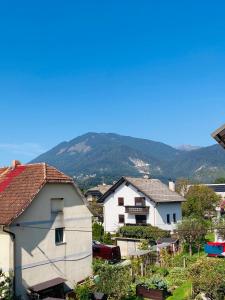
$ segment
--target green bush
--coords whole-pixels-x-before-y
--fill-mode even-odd
[[[93,240],[96,240],[101,242],[103,241],[104,229],[102,225],[98,223],[96,223],[96,222],[92,224],[92,236]]]
[[[119,231],[119,234],[124,237],[135,238],[140,238],[144,239],[155,240],[155,241],[159,238],[163,237],[167,237],[170,236],[169,232],[161,229],[160,228],[149,225],[145,226],[134,226],[124,225],[126,226],[122,226]]]
[[[127,296],[128,292],[132,279],[131,277],[130,266],[123,267],[125,266],[110,265],[105,263],[100,266],[99,267],[97,272],[96,272],[99,277],[98,281],[96,283],[96,287],[97,291],[102,292],[106,294],[111,298],[109,299],[117,300],[121,299]]]
[[[75,291],[76,297],[78,300],[89,300],[90,298],[90,286],[88,282],[83,282],[85,283],[80,284],[75,287]]]

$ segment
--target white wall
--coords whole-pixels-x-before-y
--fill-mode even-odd
[[[154,225],[154,203],[149,200],[146,196],[139,192],[131,185],[128,186],[124,183],[118,187],[116,191],[107,198],[104,203],[104,228],[106,232],[114,232],[118,230],[123,224],[118,224],[118,214],[125,214],[125,223],[131,223],[135,224],[135,215],[125,213],[125,206],[135,206],[135,197],[145,197],[146,201],[146,206],[149,206],[149,213],[147,216],[147,223]],[[118,198],[123,196],[124,200],[124,206],[118,206]]]
[[[155,225],[160,228],[167,230],[170,230],[175,229],[176,225],[176,223],[173,223],[173,215],[175,212],[177,222],[180,221],[181,221],[182,217],[181,202],[176,202],[174,203],[158,203],[156,207],[156,221]],[[167,214],[170,214],[170,218],[171,224],[167,224]]]
[[[10,235],[4,232],[3,231],[1,226],[0,231],[0,268],[4,273],[8,274],[10,273],[8,272],[13,270],[13,243]]]
[[[25,211],[14,223],[10,228],[16,235],[16,284],[17,296],[21,295],[25,298],[26,287],[32,286],[39,283],[58,277],[66,278],[68,287],[73,288],[75,283],[82,280],[91,275],[92,251],[91,214],[85,205],[72,184],[46,184],[30,205]],[[64,198],[64,207],[63,214],[56,216],[51,214],[51,198],[60,198]],[[65,227],[65,243],[61,245],[55,245],[55,227]],[[20,227],[14,226],[19,223]]]

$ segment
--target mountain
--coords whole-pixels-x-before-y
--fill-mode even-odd
[[[225,151],[218,145],[200,148],[188,151],[174,148],[166,144],[145,139],[136,138],[110,133],[98,133],[90,132],[67,142],[65,141],[34,159],[32,162],[46,162],[56,167],[75,178],[81,186],[85,188],[91,185],[94,185],[103,181],[110,183],[124,175],[129,176],[143,176],[143,174],[148,174],[154,178],[158,178],[164,181],[181,177],[185,177],[200,182],[212,182],[218,177],[225,176]]]
[[[196,150],[202,148],[199,146],[195,146],[187,144],[182,144],[184,145],[177,146],[176,149],[185,151],[189,151]]]

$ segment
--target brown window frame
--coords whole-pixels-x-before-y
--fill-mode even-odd
[[[122,197],[118,197],[118,206],[124,206],[124,198]]]
[[[145,197],[135,197],[135,206],[145,206],[146,205],[146,201]],[[137,205],[137,202],[142,202],[142,204],[141,205]]]
[[[125,218],[124,214],[119,214],[118,217],[119,224],[124,224],[125,222]],[[122,221],[121,219],[122,217]]]

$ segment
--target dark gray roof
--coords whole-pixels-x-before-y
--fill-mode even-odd
[[[225,124],[223,125],[212,133],[211,135],[225,150]]]
[[[126,182],[129,184],[133,185],[135,188],[153,201],[157,203],[176,202],[182,202],[186,199],[177,193],[170,190],[168,186],[157,179],[136,178],[132,177],[123,177],[115,184],[100,198],[100,202],[103,202],[106,198],[110,194],[115,191],[115,189],[119,186],[124,182]]]
[[[99,185],[95,187],[93,187],[87,190],[88,191],[84,194],[92,193],[90,192],[96,192],[96,191],[101,193],[102,195],[108,191],[112,186],[113,185],[100,184],[102,185]]]

